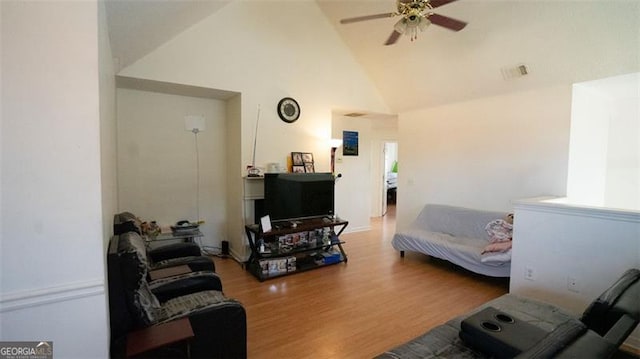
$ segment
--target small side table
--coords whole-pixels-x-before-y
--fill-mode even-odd
[[[204,236],[199,229],[194,231],[184,232],[173,232],[161,233],[157,235],[153,236],[149,235],[145,236],[145,242],[148,248],[152,242],[153,243],[157,241],[178,240],[183,240],[187,242],[192,242],[193,244],[195,238],[200,238]]]
[[[157,325],[154,325],[140,330],[132,332],[127,335],[126,356],[132,357],[151,350],[158,349],[165,346],[183,341],[185,342],[187,351],[187,357],[190,358],[190,339],[195,336],[188,318],[182,318],[177,320]]]

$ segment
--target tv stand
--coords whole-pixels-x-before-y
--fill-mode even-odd
[[[275,222],[272,225],[273,229],[268,232],[262,232],[259,225],[246,225],[245,229],[251,250],[247,268],[260,281],[271,278],[283,276],[338,263],[347,262],[348,258],[342,246],[343,242],[339,238],[349,222],[338,218],[318,217]]]

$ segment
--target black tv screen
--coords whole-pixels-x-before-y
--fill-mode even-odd
[[[334,212],[334,176],[330,173],[276,173],[272,174],[266,173],[264,180],[264,212],[273,220],[288,220],[298,218],[307,218],[327,216],[332,216]]]

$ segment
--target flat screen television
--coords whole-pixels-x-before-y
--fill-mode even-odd
[[[310,218],[334,215],[334,176],[330,173],[266,173],[264,180],[264,213],[274,220],[289,220],[299,218]]]

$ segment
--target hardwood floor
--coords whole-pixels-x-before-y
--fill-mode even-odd
[[[471,273],[448,263],[410,252],[403,259],[389,244],[395,230],[395,215],[392,207],[385,217],[372,220],[371,231],[344,234],[341,238],[346,242],[344,246],[349,262],[265,281],[261,283],[232,259],[215,258],[217,271],[222,279],[225,294],[242,302],[247,312],[248,358],[370,358],[411,339],[442,323],[508,291],[508,279],[489,278]]]

